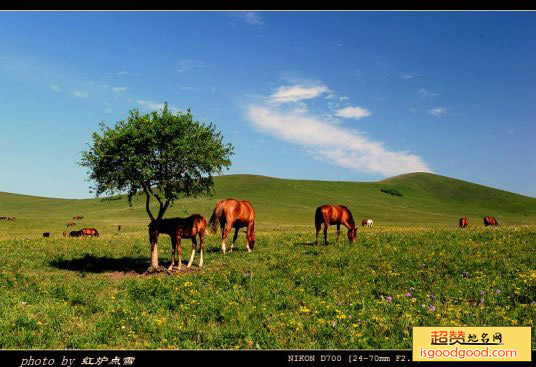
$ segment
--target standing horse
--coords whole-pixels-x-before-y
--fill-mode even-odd
[[[484,224],[487,228],[488,225],[492,225],[497,226],[499,225],[497,221],[494,217],[488,216],[487,216],[483,218]]]
[[[192,243],[192,252],[187,267],[190,268],[194,259],[197,245],[196,236],[199,235],[200,243],[200,258],[199,267],[203,267],[204,242],[206,234],[207,223],[205,217],[199,214],[194,214],[186,218],[175,218],[155,220],[149,224],[149,236],[151,244],[156,244],[160,233],[169,234],[172,245],[172,262],[167,270],[172,270],[175,263],[177,253],[178,251],[178,270],[180,271],[182,263],[181,260],[181,242],[182,238],[191,239]]]
[[[255,240],[255,212],[250,202],[246,200],[239,201],[231,198],[217,202],[209,221],[210,226],[210,230],[213,234],[217,232],[217,225],[219,221],[222,234],[222,250],[225,255],[226,251],[226,246],[225,242],[228,235],[232,228],[235,228],[235,232],[230,251],[232,252],[234,248],[234,244],[238,236],[239,230],[240,228],[247,227],[246,239],[247,239],[247,248],[248,252],[251,252],[254,246]]]
[[[315,214],[316,244],[318,244],[318,235],[320,231],[322,223],[324,224],[324,241],[327,246],[327,235],[328,229],[331,224],[337,224],[337,241],[340,234],[340,225],[342,224],[348,228],[348,238],[352,244],[355,241],[357,229],[354,222],[353,217],[350,211],[347,207],[340,205],[324,205],[317,208]]]
[[[467,227],[468,223],[468,219],[464,217],[463,217],[459,219],[459,225],[461,229],[462,227],[462,229]]]
[[[95,228],[82,228],[80,231],[80,235],[83,236],[90,236],[99,237],[99,233],[98,232]]]

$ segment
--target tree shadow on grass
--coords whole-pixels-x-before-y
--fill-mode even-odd
[[[58,259],[60,260],[51,260],[50,265],[59,269],[75,271],[86,273],[94,273],[117,272],[133,273],[142,274],[147,270],[149,263],[148,259],[144,257],[133,258],[129,257],[114,258],[106,257],[98,257],[87,254],[83,257],[69,260]]]

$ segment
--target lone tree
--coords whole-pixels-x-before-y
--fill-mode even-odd
[[[230,157],[233,153],[233,145],[224,143],[222,134],[211,124],[207,125],[193,120],[191,112],[173,114],[169,110],[166,102],[162,111],[142,114],[136,109],[130,111],[127,121],[118,121],[113,128],[107,127],[104,123],[100,124],[101,134],[94,132],[92,136],[93,140],[89,150],[83,152],[80,165],[88,168],[89,180],[94,182],[92,188],[98,197],[102,194],[113,194],[128,192],[128,203],[132,206],[132,198],[138,193],[146,193],[146,211],[151,221],[160,221],[171,203],[183,197],[195,197],[200,194],[212,195],[213,181],[213,174],[222,172],[223,168],[231,165]],[[151,264],[146,272],[162,271],[158,264],[158,251],[156,243],[151,243]],[[158,214],[154,216],[150,208],[151,197],[159,204]]]

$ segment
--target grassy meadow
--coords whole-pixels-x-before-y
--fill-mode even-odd
[[[245,236],[242,230],[234,253],[221,254],[219,234],[207,237],[204,268],[198,269],[198,254],[191,269],[170,275],[141,276],[149,264],[148,221],[141,196],[130,208],[124,198],[79,200],[52,199],[0,193],[0,216],[16,216],[16,222],[0,222],[0,349],[25,348],[125,349],[136,348],[166,349],[379,348],[411,348],[411,327],[438,325],[499,326],[532,325],[536,317],[536,199],[435,175],[413,173],[374,183],[302,181],[243,175],[217,177],[215,198],[183,199],[168,211],[166,218],[199,212],[208,218],[217,200],[228,197],[251,200],[257,212],[257,239],[253,253],[245,252]],[[344,229],[338,242],[332,226],[329,246],[314,244],[314,208],[325,203],[343,203],[351,209],[357,222],[366,217],[374,219],[374,228],[358,228],[357,242],[349,245]],[[77,214],[85,216],[75,229],[90,225],[100,230],[101,238],[66,239],[61,236],[65,223]],[[169,237],[160,237],[160,264],[169,265],[171,250]],[[496,228],[483,228],[482,216],[493,215],[501,225]],[[459,216],[469,217],[469,229],[456,228]],[[183,241],[183,262],[190,256],[191,243]],[[384,194],[380,188],[397,189],[403,196]],[[41,238],[42,232],[51,232],[51,238]]]

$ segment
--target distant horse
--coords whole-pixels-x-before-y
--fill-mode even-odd
[[[80,237],[81,235],[81,231],[72,231],[69,233],[69,237]]]
[[[50,232],[44,232],[42,236],[47,238],[50,237]]]
[[[194,214],[186,218],[175,218],[155,220],[149,224],[149,236],[151,245],[156,244],[160,233],[168,234],[170,236],[172,245],[172,262],[168,269],[170,271],[174,267],[177,251],[178,253],[178,269],[181,270],[181,242],[182,238],[191,239],[192,243],[192,252],[187,267],[190,268],[194,259],[197,245],[196,236],[199,235],[200,243],[200,258],[199,267],[203,267],[204,242],[205,240],[207,224],[205,217],[199,214]]]
[[[73,216],[72,219],[75,220],[80,220],[84,218],[83,216]]]
[[[462,227],[462,229],[466,227],[467,227],[468,223],[468,219],[464,217],[463,217],[459,219],[459,225],[461,229]]]
[[[499,224],[497,220],[495,218],[490,216],[487,216],[483,218],[484,224],[486,226],[491,225],[498,226]]]
[[[340,205],[324,205],[317,208],[315,214],[316,244],[318,244],[318,236],[322,224],[324,224],[324,241],[327,246],[327,235],[328,229],[331,224],[337,224],[337,241],[340,234],[340,225],[342,224],[349,229],[347,236],[351,243],[355,242],[357,230],[351,212],[347,207]]]
[[[72,227],[76,226],[76,223],[71,221],[72,222],[67,222],[67,227]]]
[[[368,227],[372,227],[373,225],[373,220],[371,219],[367,219],[365,225]]]
[[[69,237],[81,237],[86,236],[99,237],[99,235],[98,231],[94,228],[83,228],[77,231],[72,231],[69,233]]]
[[[247,227],[246,237],[247,241],[247,249],[249,253],[253,250],[255,241],[255,212],[250,202],[246,200],[239,201],[231,198],[219,201],[216,205],[214,209],[209,222],[210,226],[210,230],[213,234],[217,232],[217,226],[219,222],[222,234],[222,250],[225,255],[226,251],[226,247],[225,242],[228,235],[232,228],[235,228],[235,232],[230,250],[233,251],[235,242],[238,236],[239,230],[240,228]]]
[[[99,235],[98,231],[94,228],[83,228],[79,230],[81,231],[80,232],[81,236],[90,236],[99,237]]]

